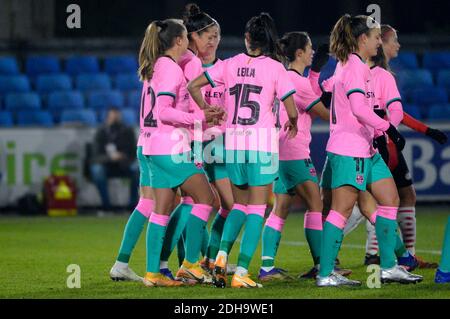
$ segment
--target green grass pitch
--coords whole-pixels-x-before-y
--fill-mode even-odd
[[[434,270],[417,270],[416,272],[424,276],[424,281],[416,285],[404,285],[394,284],[384,285],[379,289],[369,289],[366,284],[368,273],[362,264],[364,255],[365,229],[362,225],[345,239],[339,256],[342,266],[353,270],[351,277],[362,281],[364,286],[356,288],[316,288],[313,281],[274,282],[265,284],[263,289],[254,290],[234,289],[229,288],[223,289],[207,286],[172,288],[148,288],[139,283],[111,281],[108,274],[117,254],[127,215],[111,217],[38,218],[0,217],[0,242],[1,252],[0,275],[0,298],[228,298],[377,298],[450,298],[450,285],[434,285]],[[291,214],[286,225],[279,249],[276,266],[287,269],[295,276],[311,267],[311,260],[303,233],[303,214]],[[427,213],[428,209],[422,206],[418,210],[417,219],[418,225],[417,254],[428,260],[439,262],[448,209],[434,209]],[[143,232],[130,263],[131,267],[142,276],[145,270],[145,232]],[[81,269],[81,289],[69,289],[66,285],[67,277],[71,274],[66,271],[69,264],[78,264]],[[260,250],[258,247],[249,272],[256,277],[260,264]],[[235,244],[230,260],[231,264],[236,262],[239,244]],[[177,270],[176,251],[170,259],[170,266],[173,271]]]

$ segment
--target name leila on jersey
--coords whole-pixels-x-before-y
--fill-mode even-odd
[[[237,72],[237,76],[240,77],[251,77],[255,78],[255,70],[254,68],[250,68],[244,67],[242,68],[238,68]]]

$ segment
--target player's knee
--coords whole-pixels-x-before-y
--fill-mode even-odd
[[[215,205],[215,202],[213,194],[209,193],[205,194],[198,194],[197,196],[193,196],[194,202],[199,204],[203,204],[211,206],[215,208],[214,203]],[[216,206],[218,206],[217,204]],[[218,210],[218,207],[217,208]]]
[[[396,193],[397,194],[393,194],[389,200],[390,204],[389,202],[388,206],[396,207],[399,207],[400,205],[400,199],[398,194]]]

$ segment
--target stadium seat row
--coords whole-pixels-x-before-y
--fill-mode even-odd
[[[96,73],[94,74],[81,74],[75,77],[73,82],[71,77],[66,74],[61,74],[41,75],[36,78],[34,82],[35,91],[41,94],[47,94],[56,91],[67,91],[75,89],[82,91],[103,90],[109,90],[113,88],[124,91],[141,89],[142,85],[138,78],[136,73],[131,73],[119,74],[112,77],[105,73]],[[26,75],[12,75],[8,76],[0,76],[0,95],[4,95],[10,93],[27,92],[31,91],[33,87],[29,79]]]
[[[65,72],[73,76],[82,73],[96,73],[100,72],[100,62],[98,56],[83,55],[85,56],[74,56],[67,58],[64,64],[64,68],[61,67],[61,61],[57,56],[49,55],[44,56],[29,56],[25,62],[25,73],[31,76],[35,76],[40,74],[59,73],[64,69]],[[137,60],[135,56],[131,55],[123,55],[119,56],[109,56],[104,59],[104,71],[109,74],[113,74],[131,72],[135,72],[137,68]],[[422,67],[429,70],[434,73],[442,69],[450,69],[450,52],[444,51],[442,52],[427,52],[423,54]],[[404,51],[399,53],[398,57],[391,61],[392,68],[397,71],[403,69],[418,69],[420,66],[418,55],[413,52]],[[0,74],[18,74],[20,69],[19,64],[14,57],[8,56],[6,57],[0,57]]]
[[[65,62],[63,68],[61,65],[61,60],[55,56],[50,55],[48,56],[30,56],[26,59],[25,64],[24,73],[33,78],[39,75],[45,74],[64,73],[74,76],[84,73],[97,73],[101,72],[100,63],[98,57],[94,56],[77,56],[69,57]],[[122,73],[135,73],[138,67],[138,63],[136,57],[129,55],[125,55],[121,56],[112,56],[104,58],[104,66],[103,71],[111,75]],[[12,75],[21,73],[18,61],[15,57],[7,56],[5,57],[0,57],[0,75]]]

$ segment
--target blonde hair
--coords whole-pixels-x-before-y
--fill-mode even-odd
[[[153,77],[154,66],[158,58],[167,50],[173,46],[175,38],[180,37],[186,29],[181,20],[173,19],[167,19],[163,21],[154,21],[147,27],[144,38],[142,42],[139,54],[139,64],[138,75],[141,81],[149,80]]]
[[[363,34],[368,35],[374,26],[379,28],[379,24],[372,18],[364,15],[360,15],[353,17],[348,14],[344,14],[336,23],[330,35],[330,53],[334,55],[340,62],[344,63],[347,61],[350,54],[358,49],[358,38]]]

